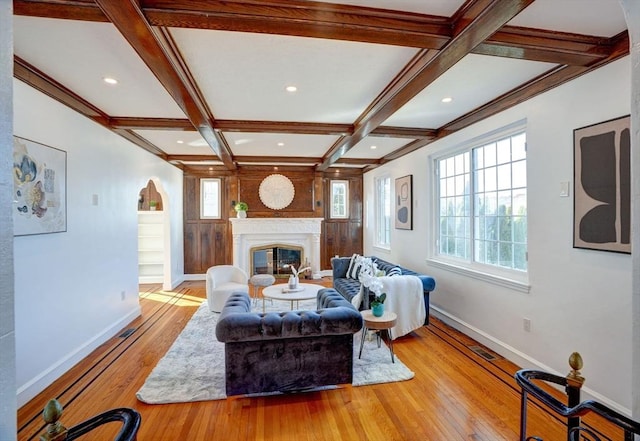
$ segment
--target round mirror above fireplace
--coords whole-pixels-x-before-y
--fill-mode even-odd
[[[295,194],[295,189],[293,184],[290,179],[283,175],[279,174],[271,174],[262,181],[259,187],[259,196],[263,204],[269,208],[276,210],[286,208],[293,201]]]

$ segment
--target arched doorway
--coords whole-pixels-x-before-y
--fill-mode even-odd
[[[141,189],[138,195],[138,258],[139,284],[152,283],[162,283],[164,291],[172,289],[171,264],[170,215],[170,201],[159,178],[151,178],[145,187]]]

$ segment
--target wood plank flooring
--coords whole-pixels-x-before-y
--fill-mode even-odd
[[[394,341],[395,355],[416,373],[409,381],[307,393],[178,404],[148,405],[138,401],[135,395],[156,363],[160,360],[205,298],[204,282],[184,282],[172,292],[163,292],[159,285],[140,285],[142,315],[123,330],[134,329],[129,335],[113,337],[18,411],[18,440],[36,440],[43,429],[42,410],[48,399],[57,397],[64,407],[62,423],[69,427],[105,410],[117,407],[133,407],[141,413],[143,419],[137,440],[276,440],[280,441],[393,440],[517,440],[519,435],[520,393],[513,376],[518,367],[502,358],[489,362],[468,348],[478,343],[433,318],[432,324]],[[566,440],[565,424],[532,402],[529,406],[529,434],[541,435],[546,440]],[[106,429],[91,434],[91,440],[111,439],[119,426],[110,423]],[[610,428],[595,420],[594,425],[610,434]],[[321,282],[330,287],[330,278]]]

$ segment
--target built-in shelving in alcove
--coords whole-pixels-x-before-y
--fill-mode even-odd
[[[139,283],[164,283],[165,250],[165,214],[163,210],[163,203],[161,194],[157,190],[155,184],[150,180],[145,188],[140,191],[138,202],[138,251]],[[151,204],[152,200],[155,204]]]

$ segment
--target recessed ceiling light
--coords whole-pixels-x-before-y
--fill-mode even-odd
[[[178,145],[179,144],[183,144],[185,142],[182,140],[177,140]]]
[[[278,142],[277,145],[281,147],[285,145],[283,142]]]
[[[377,146],[376,145],[372,145],[371,144],[370,149],[377,149]]]
[[[115,85],[118,84],[118,80],[114,78],[110,77],[104,77],[103,80],[106,83],[111,85]]]
[[[297,87],[292,85],[288,85],[290,86],[286,86],[285,90],[292,93],[297,91]]]
[[[453,101],[453,98],[451,97],[445,97],[440,101],[443,103],[449,103]]]

